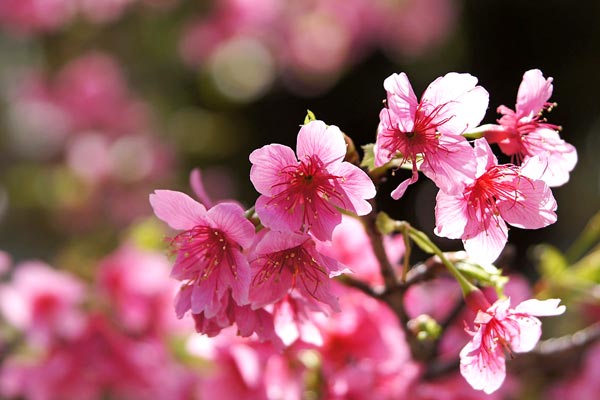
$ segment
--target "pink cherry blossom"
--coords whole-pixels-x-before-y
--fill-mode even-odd
[[[170,332],[183,329],[183,324],[177,319],[172,311],[173,298],[177,290],[177,285],[175,281],[169,279],[169,264],[162,253],[142,250],[130,243],[126,243],[118,249],[101,260],[98,266],[97,280],[100,291],[109,301],[115,310],[115,318],[126,330],[135,334],[146,334]]]
[[[17,265],[11,282],[0,286],[0,311],[8,323],[25,333],[30,340],[39,344],[46,345],[55,338],[71,337],[78,334],[83,327],[83,312],[78,307],[83,301],[85,290],[83,283],[69,273],[59,271],[40,261],[28,261]]]
[[[252,278],[250,293],[250,301],[254,309],[259,308],[276,302],[292,291],[311,302],[319,302],[327,305],[334,310],[339,309],[336,297],[332,294],[330,286],[330,278],[345,272],[344,267],[335,260],[317,252],[314,240],[310,235],[303,233],[267,231],[260,236],[260,240],[254,249],[250,259]]]
[[[56,341],[50,349],[34,358],[16,355],[8,358],[0,372],[0,397],[5,398],[17,398],[59,400],[81,399],[88,400],[95,400],[108,397],[113,398],[139,400],[152,398],[177,399],[193,398],[192,391],[198,378],[175,363],[164,343],[155,338],[141,337],[132,337],[121,332],[102,315],[93,313],[88,316],[85,328],[80,334],[67,340]]]
[[[535,168],[528,168],[527,164],[520,168],[513,165],[499,165],[488,144],[484,139],[477,139],[474,151],[477,162],[477,172],[475,181],[466,186],[461,194],[450,195],[440,190],[436,198],[437,202],[435,211],[436,219],[435,233],[440,236],[456,239],[461,238],[469,256],[478,262],[486,264],[491,263],[497,258],[507,242],[508,230],[506,223],[523,229],[538,229],[554,223],[557,217],[555,212],[557,205],[550,189],[543,181],[533,177]]]
[[[248,304],[248,292],[250,284],[250,271],[248,262],[241,249],[251,245],[254,235],[254,226],[244,216],[244,210],[237,204],[224,202],[216,205],[208,210],[202,205],[183,193],[169,190],[158,190],[150,196],[150,202],[157,217],[166,222],[171,228],[183,231],[171,240],[172,247],[177,257],[170,276],[184,282],[176,306],[179,316],[189,309],[194,314],[204,313],[206,318],[210,318],[218,314],[224,306],[223,297],[231,295],[236,304],[243,305]]]
[[[412,163],[412,177],[402,182],[392,193],[392,197],[396,199],[401,198],[407,187],[418,179],[418,164],[422,161],[420,168],[423,173],[435,182],[438,187],[446,193],[455,194],[461,191],[469,180],[473,179],[474,163],[470,145],[461,134],[470,128],[477,126],[483,117],[488,106],[488,92],[480,86],[476,86],[478,80],[469,74],[449,73],[431,83],[418,101],[405,73],[391,75],[383,82],[387,93],[387,107],[380,112],[380,120],[375,149],[376,165],[380,167],[395,157],[402,157],[402,163],[408,162]]]
[[[475,330],[469,333],[473,336],[472,340],[463,348],[460,354],[460,366],[461,374],[474,389],[481,390],[489,394],[497,390],[502,384],[505,378],[505,351],[518,353],[531,351],[537,343],[541,335],[541,323],[536,316],[550,316],[562,314],[565,310],[565,306],[559,306],[560,299],[551,299],[542,301],[534,299],[527,300],[517,305],[514,309],[510,307],[510,298],[497,300],[491,307],[480,292],[476,292],[481,296],[479,309],[474,322]],[[466,302],[472,307],[472,302]]]
[[[543,112],[552,108],[555,104],[548,102],[553,90],[552,78],[545,79],[541,71],[535,69],[525,72],[518,91],[516,107],[516,112],[501,104],[497,111],[503,116],[498,120],[499,126],[494,125],[487,131],[485,136],[488,142],[498,144],[503,153],[513,157],[514,162],[520,163],[535,155],[547,153],[548,159],[548,166],[542,178],[549,186],[561,186],[569,180],[569,174],[577,163],[577,153],[574,147],[559,137],[560,126],[548,123],[542,116]]]
[[[410,350],[405,341],[405,336],[395,315],[386,305],[356,290],[337,284],[335,288],[341,299],[342,311],[317,321],[322,333],[324,343],[318,349],[322,364],[321,371],[325,388],[324,398],[340,400],[345,399],[400,399],[409,398],[409,388],[420,372],[420,366],[411,359]]]
[[[250,158],[252,165],[250,178],[256,189],[261,194],[256,203],[256,211],[264,226],[280,231],[310,231],[318,240],[330,240],[334,227],[341,222],[341,208],[361,216],[371,212],[371,205],[365,200],[375,197],[375,187],[366,173],[359,168],[343,160],[346,153],[346,145],[342,134],[338,127],[325,125],[323,121],[313,121],[301,127],[297,140],[297,159],[290,147],[277,144],[266,145],[252,152]]]
[[[217,314],[211,317],[206,317],[206,312],[196,313],[191,313],[195,324],[196,332],[212,337],[219,335],[223,330],[235,324],[237,330],[237,334],[242,337],[249,337],[255,333],[260,341],[271,341],[275,347],[282,348],[283,344],[275,332],[273,315],[264,309],[253,310],[250,305],[246,305],[240,306],[236,304],[231,295],[221,297],[221,306]],[[177,306],[176,313],[180,319],[185,313],[191,306],[191,296],[184,292],[193,290],[190,286],[184,286],[178,295],[176,301]]]

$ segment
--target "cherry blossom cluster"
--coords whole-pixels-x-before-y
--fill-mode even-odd
[[[309,113],[297,136],[296,151],[279,143],[264,146],[250,153],[250,180],[259,194],[254,206],[247,210],[231,199],[214,204],[205,192],[199,171],[192,172],[191,183],[199,202],[184,193],[158,189],[149,197],[156,216],[178,232],[169,240],[174,259],[171,276],[182,282],[174,304],[178,318],[191,313],[198,332],[214,336],[233,324],[241,337],[255,335],[282,348],[310,334],[310,325],[322,315],[342,310],[335,287],[347,278],[362,282],[363,291],[374,294],[382,282],[387,290],[400,281],[391,252],[377,256],[377,247],[397,247],[398,239],[382,239],[394,231],[401,233],[402,253],[415,237],[437,255],[460,286],[467,305],[475,313],[474,330],[467,330],[472,338],[460,352],[461,372],[472,387],[492,394],[505,381],[505,353],[532,351],[541,336],[541,323],[535,316],[559,315],[565,310],[558,299],[527,300],[511,308],[510,298],[501,297],[491,305],[484,293],[465,275],[423,234],[401,221],[392,222],[392,228],[372,231],[350,256],[340,258],[334,233],[349,217],[364,221],[348,239],[361,237],[360,230],[369,229],[367,219],[378,211],[374,207],[378,186],[387,171],[411,170],[411,175],[390,194],[398,201],[422,173],[438,186],[435,235],[463,240],[467,261],[484,269],[495,261],[508,241],[508,224],[523,229],[540,229],[555,222],[557,205],[549,187],[565,184],[578,159],[574,148],[559,137],[560,127],[547,122],[541,114],[551,108],[552,78],[545,79],[540,70],[526,71],[517,96],[516,112],[501,105],[498,124],[480,125],[488,106],[488,92],[468,73],[449,73],[433,81],[418,100],[405,73],[394,74],[383,81],[387,96],[381,113],[375,145],[366,147],[363,162],[349,162],[358,158],[352,142],[337,126],[324,123]],[[392,265],[392,278],[366,271],[359,266],[373,253],[382,275],[387,265]],[[498,143],[500,150],[513,159],[511,164],[499,164],[489,144]],[[293,321],[292,336],[283,328],[282,320]],[[362,272],[353,279],[354,268]]]

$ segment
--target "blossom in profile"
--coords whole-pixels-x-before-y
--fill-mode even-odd
[[[278,144],[270,144],[254,151],[250,155],[251,167],[250,178],[257,191],[261,194],[256,203],[256,211],[263,225],[276,231],[310,231],[318,240],[331,240],[333,228],[341,222],[341,209],[360,215],[365,215],[371,211],[371,206],[367,200],[374,197],[376,193],[374,185],[366,173],[354,165],[343,161],[346,151],[346,145],[342,133],[337,126],[327,126],[323,121],[311,121],[300,129],[297,140],[297,158],[291,148]]]
[[[484,139],[477,139],[474,151],[477,164],[476,179],[464,188],[462,193],[451,195],[439,190],[435,210],[436,222],[435,235],[462,240],[469,257],[482,264],[491,264],[499,256],[507,241],[508,235],[507,223],[518,228],[529,229],[538,229],[554,223],[557,219],[556,213],[557,205],[550,189],[545,182],[539,179],[540,169],[545,164],[537,158],[530,159],[528,163],[520,167],[512,165],[499,165],[488,144]]]
[[[482,87],[477,85],[477,79],[469,74],[450,73],[438,78],[427,87],[419,102],[414,92],[406,74],[392,74],[383,82],[387,93],[386,107],[380,112],[380,120],[375,147],[375,164],[380,167],[395,157],[401,158],[403,163],[412,163],[412,177],[402,182],[391,194],[394,199],[401,198],[407,187],[418,180],[418,163],[422,172],[431,179],[442,191],[452,194],[459,193],[468,181],[473,179],[474,162],[470,145],[462,135],[465,131],[478,125],[485,114],[488,104],[488,92]]]
[[[546,153],[549,161],[547,168],[542,178],[549,186],[561,186],[569,180],[569,174],[575,166],[578,160],[576,149],[570,144],[561,139],[559,133],[560,127],[547,122],[543,115],[543,111],[549,111],[556,104],[548,102],[553,92],[552,78],[545,78],[540,70],[535,69],[525,72],[518,91],[515,111],[503,105],[499,106],[497,110],[502,116],[498,121],[499,125],[494,125],[484,134],[489,143],[497,143],[503,153],[513,157],[513,162],[520,163],[533,156]]]
[[[184,282],[176,303],[176,308],[181,316],[181,307],[191,310],[192,314],[204,313],[205,317],[210,318],[218,314],[224,306],[223,296],[231,296],[237,305],[244,305],[248,303],[248,293],[250,282],[250,271],[248,261],[241,251],[252,243],[254,235],[254,226],[245,218],[243,209],[237,204],[225,202],[216,205],[208,210],[204,206],[183,193],[169,190],[156,190],[150,197],[150,202],[157,217],[167,223],[171,228],[183,231],[171,239],[172,250],[176,253],[176,259],[171,273],[172,277]]]
[[[488,394],[493,393],[501,386],[505,378],[505,350],[510,354],[532,351],[541,336],[541,323],[537,316],[550,316],[562,314],[565,310],[565,305],[559,306],[560,299],[550,299],[542,301],[534,299],[523,301],[514,308],[510,308],[510,298],[500,299],[490,306],[481,292],[477,291],[479,297],[477,307],[467,300],[471,308],[478,308],[477,315],[474,322],[475,330],[469,333],[473,336],[471,341],[460,351],[460,370],[462,375],[474,389],[483,391]]]
[[[337,299],[331,291],[330,278],[345,272],[345,268],[335,260],[318,252],[314,241],[310,235],[304,233],[268,231],[263,234],[249,257],[252,271],[252,277],[250,293],[250,302],[253,308],[257,309],[279,301],[292,291],[312,303],[320,303],[325,304],[335,311],[339,310]]]

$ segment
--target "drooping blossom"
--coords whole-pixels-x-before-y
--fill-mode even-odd
[[[300,129],[297,140],[297,159],[291,148],[277,144],[267,145],[250,153],[251,167],[250,178],[257,191],[261,194],[256,203],[256,211],[263,225],[277,231],[310,231],[318,240],[330,240],[334,227],[341,222],[341,209],[360,215],[365,215],[371,211],[371,205],[365,200],[375,196],[375,187],[366,173],[359,168],[343,160],[346,153],[346,145],[341,131],[335,125],[327,126],[323,121],[311,121]]]
[[[67,272],[59,271],[40,261],[28,261],[17,265],[11,281],[0,286],[0,311],[3,317],[10,325],[24,332],[30,341],[40,344],[46,345],[55,338],[67,338],[78,334],[83,327],[83,312],[79,307],[83,301],[85,290],[83,283]]]
[[[481,292],[472,292],[473,296],[471,301],[467,297],[467,303],[473,310],[477,310],[477,315],[474,320],[475,330],[469,333],[473,336],[471,341],[460,351],[460,370],[462,375],[473,388],[489,394],[497,390],[502,384],[506,376],[505,363],[505,350],[510,354],[532,351],[541,336],[541,323],[537,316],[550,316],[562,314],[565,310],[565,305],[559,306],[560,299],[550,299],[542,301],[534,299],[523,301],[514,308],[510,308],[510,298],[500,299],[490,306]]]
[[[503,105],[499,106],[497,110],[503,116],[497,121],[500,125],[494,125],[486,132],[485,137],[490,143],[497,143],[504,154],[512,156],[513,162],[520,163],[535,155],[547,153],[548,165],[542,179],[551,187],[564,185],[569,179],[569,174],[575,166],[578,160],[576,149],[570,144],[561,139],[559,133],[561,128],[554,124],[548,123],[543,116],[544,111],[550,111],[555,104],[548,101],[553,92],[552,77],[545,79],[541,71],[537,69],[526,71],[518,91],[515,111]]]
[[[335,260],[319,253],[311,236],[304,233],[268,231],[260,234],[260,240],[256,245],[249,257],[252,271],[252,277],[250,293],[250,302],[255,309],[274,303],[293,291],[310,302],[322,303],[337,311],[339,307],[336,298],[331,291],[330,278],[345,272],[345,268]]]
[[[477,79],[469,74],[449,73],[431,83],[418,101],[406,74],[392,74],[383,82],[387,93],[386,107],[381,110],[375,149],[375,164],[380,167],[395,157],[400,157],[403,163],[408,162],[412,164],[412,177],[402,182],[391,194],[394,199],[401,198],[407,187],[418,179],[418,165],[420,162],[420,170],[433,181],[442,191],[452,194],[460,193],[466,184],[473,179],[474,162],[470,145],[461,134],[470,128],[477,126],[483,117],[488,105],[488,92],[477,84]]]
[[[218,314],[224,306],[223,296],[231,296],[237,305],[244,305],[248,303],[248,292],[250,284],[250,271],[248,261],[241,251],[252,243],[254,235],[254,226],[244,216],[244,210],[237,204],[225,202],[216,205],[208,210],[202,205],[183,193],[169,190],[158,190],[150,196],[150,202],[157,217],[167,223],[171,228],[183,231],[170,240],[177,257],[170,276],[184,282],[177,300],[176,309],[184,308],[183,312],[190,309],[193,314],[204,313],[205,317],[210,318]]]
[[[518,228],[531,229],[538,229],[554,223],[557,217],[555,212],[557,205],[550,189],[539,177],[542,163],[533,158],[526,164],[520,167],[512,165],[499,165],[488,144],[484,139],[477,139],[474,151],[477,162],[477,170],[476,179],[463,189],[462,193],[451,195],[440,190],[436,198],[437,202],[435,211],[436,219],[435,233],[439,236],[462,240],[469,257],[480,263],[490,264],[499,256],[507,241],[508,233],[507,223]]]
[[[211,317],[206,317],[206,312],[194,313],[191,314],[194,321],[196,332],[212,337],[219,335],[225,329],[235,324],[237,334],[241,337],[249,337],[255,334],[260,341],[271,341],[275,347],[282,348],[283,344],[275,332],[273,315],[264,309],[259,309],[255,310],[249,305],[238,305],[233,299],[231,295],[221,297],[221,306],[217,314]],[[191,297],[187,292],[191,291],[193,288],[189,286],[183,286],[176,299],[176,314],[180,319],[191,306]]]

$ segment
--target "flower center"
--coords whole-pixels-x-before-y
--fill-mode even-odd
[[[276,205],[282,204],[287,212],[294,213],[299,206],[303,213],[303,223],[308,227],[312,218],[318,218],[319,211],[324,210],[334,214],[338,211],[327,201],[334,198],[343,203],[344,199],[338,188],[338,182],[343,182],[344,178],[329,173],[326,169],[322,161],[316,156],[308,156],[298,164],[284,168],[280,173],[285,176],[284,180],[273,187],[280,186],[285,188],[273,197],[269,203]]]
[[[172,250],[177,253],[177,261],[182,264],[184,269],[190,272],[193,280],[207,280],[222,262],[226,261],[234,277],[238,276],[233,255],[231,251],[232,245],[227,239],[224,233],[219,230],[206,226],[197,226],[175,236],[171,241]]]
[[[262,256],[260,261],[262,265],[260,270],[253,279],[253,285],[258,285],[262,284],[268,280],[275,274],[280,275],[284,269],[288,270],[292,276],[292,288],[296,287],[298,281],[307,292],[314,296],[322,280],[328,277],[326,270],[321,266],[317,262],[303,246],[298,246],[293,248],[267,254]]]

